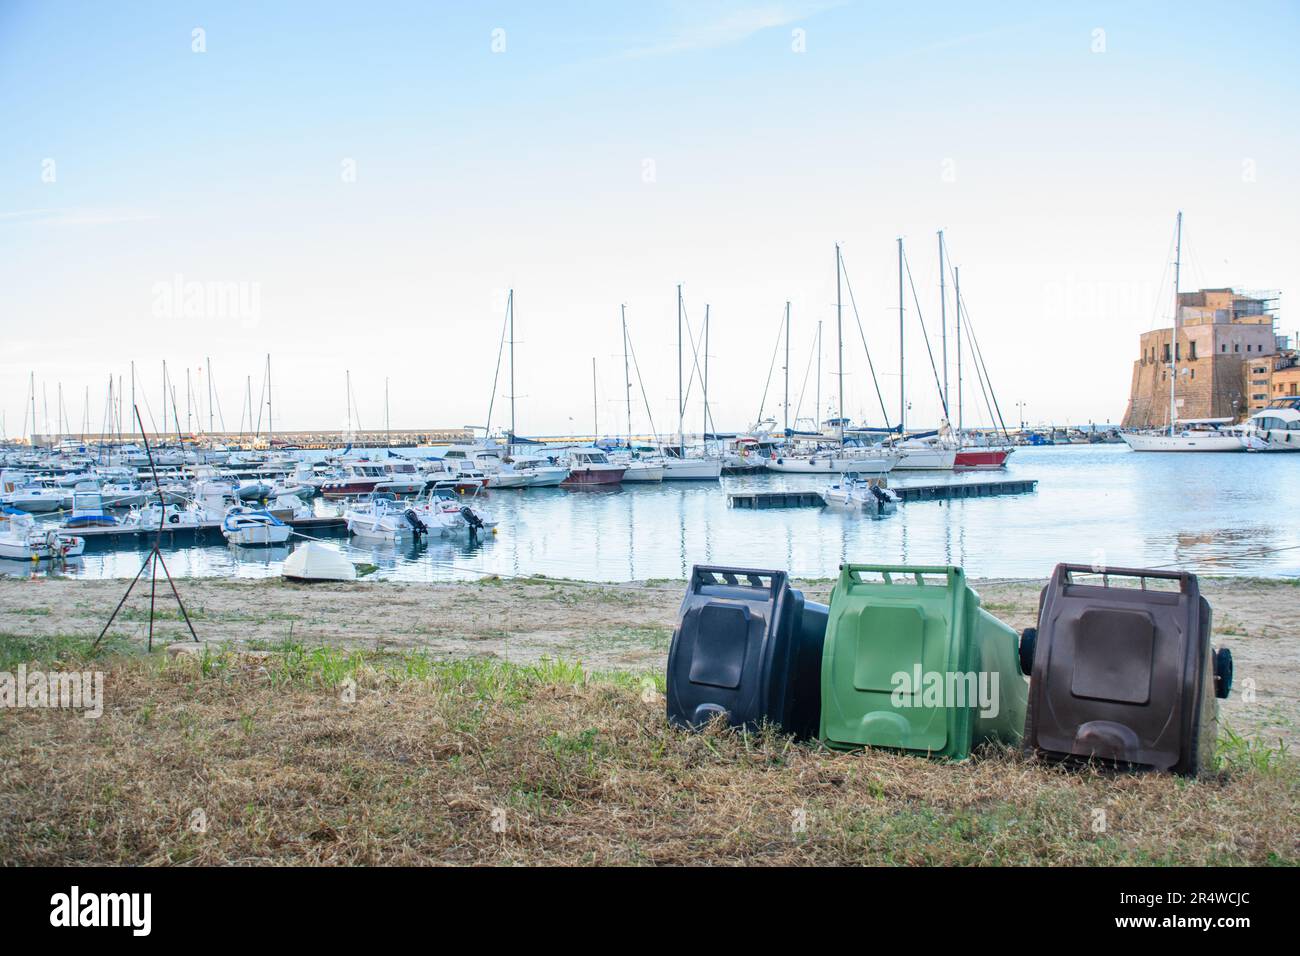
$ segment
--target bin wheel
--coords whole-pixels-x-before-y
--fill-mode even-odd
[[[1213,660],[1214,686],[1215,696],[1221,699],[1225,699],[1229,696],[1232,685],[1234,671],[1232,654],[1228,648],[1221,648],[1214,653]]]
[[[1027,676],[1032,673],[1037,631],[1037,627],[1028,627],[1022,633],[1019,648],[1020,665],[1023,674]]]

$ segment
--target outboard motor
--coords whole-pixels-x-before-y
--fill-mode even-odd
[[[405,510],[404,515],[408,523],[417,535],[427,535],[428,529],[426,525],[413,509],[409,508]]]
[[[460,514],[467,524],[471,535],[476,536],[479,531],[485,527],[484,523],[480,517],[471,509],[467,506],[462,506],[460,510]]]

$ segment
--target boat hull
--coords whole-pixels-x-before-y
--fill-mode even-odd
[[[1174,435],[1157,435],[1123,434],[1123,439],[1133,451],[1142,452],[1242,452],[1246,447],[1238,436],[1209,434],[1205,435],[1184,434]]]
[[[960,471],[979,470],[998,470],[1006,467],[1007,461],[1012,451],[1011,449],[991,449],[964,449],[957,452],[954,464],[954,470]]]
[[[615,467],[580,467],[571,470],[569,474],[560,484],[564,486],[607,486],[621,484],[626,469]]]
[[[722,469],[722,461],[718,459],[669,459],[664,462],[662,480],[716,480],[720,478]]]
[[[900,448],[901,459],[894,466],[894,470],[923,471],[949,471],[954,468],[957,455],[957,450],[949,448]]]
[[[885,474],[894,468],[897,460],[896,456],[875,456],[868,458],[858,458],[827,456],[813,456],[811,457],[785,457],[768,460],[767,469],[781,473],[835,475],[842,474]]]

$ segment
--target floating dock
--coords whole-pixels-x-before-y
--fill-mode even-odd
[[[935,501],[1035,493],[1038,481],[1034,478],[1008,480],[967,481],[925,485],[894,485],[889,488],[904,502]],[[738,492],[727,496],[731,507],[756,510],[798,507],[820,507],[826,505],[822,493],[815,491]]]

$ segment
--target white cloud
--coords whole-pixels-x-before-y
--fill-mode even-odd
[[[625,51],[621,58],[634,59],[669,55],[697,50],[714,49],[740,42],[761,31],[786,25],[844,5],[847,0],[808,0],[808,2],[778,2],[738,7],[730,6],[704,17],[693,11],[691,20],[681,23],[670,37]]]

